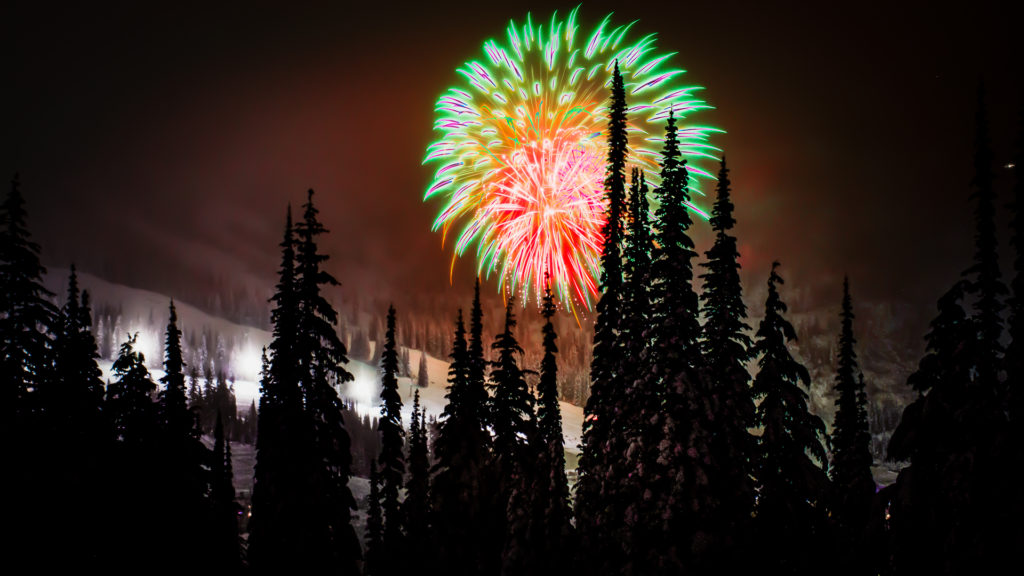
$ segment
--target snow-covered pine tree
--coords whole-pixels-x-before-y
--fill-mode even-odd
[[[749,568],[741,564],[749,558],[743,552],[749,532],[749,521],[754,499],[754,487],[750,479],[752,462],[756,449],[755,440],[748,430],[753,423],[754,405],[750,389],[750,376],[746,367],[752,344],[748,331],[746,306],[743,301],[737,240],[731,233],[735,223],[728,168],[723,155],[718,176],[715,201],[710,221],[715,238],[712,248],[706,252],[707,262],[701,265],[708,271],[701,275],[705,285],[701,296],[703,316],[707,319],[702,327],[701,347],[707,368],[706,377],[713,408],[711,451],[711,488],[719,505],[714,518],[714,540],[716,548],[707,562],[736,571],[744,571]]]
[[[692,222],[686,205],[690,202],[687,163],[681,158],[674,115],[670,111],[662,157],[661,186],[657,192],[660,204],[655,214],[650,288],[649,347],[645,365],[652,382],[645,385],[655,394],[661,409],[655,412],[647,424],[648,437],[643,446],[644,470],[643,491],[652,495],[639,510],[638,522],[648,530],[637,542],[644,542],[649,551],[648,559],[635,568],[641,571],[668,571],[699,567],[713,542],[711,528],[717,505],[710,490],[709,449],[712,409],[702,373],[704,369],[699,343],[698,298],[693,286],[694,243],[687,234]]]
[[[422,350],[420,354],[420,359],[417,374],[417,386],[421,388],[425,388],[429,386],[429,374],[426,357],[426,351]]]
[[[753,349],[759,368],[752,387],[755,399],[760,400],[755,413],[755,425],[762,429],[755,472],[758,483],[758,496],[755,510],[756,548],[762,568],[768,572],[800,575],[816,573],[821,568],[825,514],[825,496],[828,488],[827,457],[822,441],[824,425],[819,417],[810,413],[807,403],[808,395],[801,387],[810,388],[810,377],[806,368],[794,359],[788,348],[788,342],[797,340],[795,330],[783,316],[787,309],[776,287],[784,282],[777,272],[779,262],[774,262],[770,273],[764,317],[759,324]]]

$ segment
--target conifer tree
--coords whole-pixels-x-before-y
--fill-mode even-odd
[[[1010,315],[1008,325],[1010,341],[1005,357],[1007,364],[1009,413],[1015,427],[1014,435],[1018,441],[1023,438],[1024,422],[1024,217],[1022,213],[1024,209],[1024,110],[1022,108],[1015,155],[1013,163],[1015,179],[1014,184],[1010,226],[1012,230],[1011,244],[1014,248],[1014,276],[1011,285]],[[1024,441],[1020,443],[1024,452]]]
[[[395,339],[395,310],[392,305],[388,310],[386,333],[383,340],[382,365],[381,417],[378,425],[381,436],[381,451],[379,456],[381,505],[384,519],[383,542],[384,555],[378,568],[378,574],[398,574],[400,566],[398,562],[402,555],[403,544],[402,523],[399,496],[405,472],[404,441],[405,435],[401,415],[402,402],[398,390],[398,358]]]
[[[1015,469],[1020,469],[1024,464],[1024,219],[1021,214],[1024,210],[1024,110],[1022,108],[1015,156],[1013,161],[1015,177],[1011,215],[1011,244],[1014,248],[1014,277],[1011,284],[1008,329],[1010,339],[1005,356],[1008,386],[1006,404],[1010,421],[1009,440],[1015,449],[1012,456]],[[1013,490],[1014,498],[1013,517],[1020,518],[1024,511],[1024,491],[1018,486]],[[1024,526],[1017,522],[1014,535],[1018,543],[1024,542]]]
[[[218,573],[236,573],[240,567],[240,549],[238,529],[238,516],[241,509],[235,501],[235,492],[233,484],[233,469],[230,442],[225,437],[222,415],[218,411],[214,431],[214,445],[211,461],[211,525],[209,529],[211,536],[209,544],[211,551],[211,568]]]
[[[172,299],[169,306],[169,319],[165,335],[164,366],[165,376],[160,379],[164,386],[159,395],[159,405],[162,422],[168,436],[180,440],[197,438],[198,434],[193,425],[193,419],[187,409],[184,370],[185,364],[182,357],[181,340],[181,332],[177,325],[177,313]]]
[[[887,490],[891,517],[892,563],[896,573],[917,573],[922,570],[958,573],[970,570],[997,571],[1022,534],[1015,517],[1016,505],[1006,506],[1007,500],[1020,502],[1015,480],[1000,471],[1019,451],[1019,442],[1009,441],[1013,423],[1006,418],[1014,412],[999,372],[1000,363],[1003,303],[999,300],[1006,290],[1000,279],[997,253],[992,162],[983,92],[979,89],[975,144],[975,172],[970,199],[975,201],[975,263],[964,272],[961,279],[939,300],[939,311],[927,336],[927,353],[908,382],[920,395],[907,408],[889,443],[888,458],[911,461],[900,473],[896,485]],[[973,300],[974,317],[969,317],[961,304]]]
[[[897,574],[942,573],[948,565],[948,554],[941,553],[953,526],[955,515],[951,502],[943,498],[950,478],[944,478],[954,444],[959,442],[955,412],[966,400],[975,339],[975,327],[962,306],[967,282],[960,279],[938,300],[938,312],[926,337],[926,353],[907,382],[918,395],[905,409],[888,445],[888,459],[911,462],[900,473],[895,485],[888,489],[893,572]]]
[[[512,308],[515,298],[510,296],[507,303],[503,331],[496,336],[491,347],[497,357],[491,364],[490,381],[494,392],[490,400],[490,411],[494,435],[493,446],[501,478],[510,479],[517,469],[517,464],[526,459],[527,439],[533,437],[534,417],[534,399],[525,380],[526,371],[519,367],[518,358],[522,356],[523,350],[513,334],[516,322]]]
[[[963,423],[963,443],[955,451],[963,461],[957,463],[958,472],[964,482],[953,489],[949,497],[966,499],[961,516],[956,520],[959,557],[953,561],[957,570],[979,565],[985,571],[999,570],[999,558],[1010,558],[1005,552],[1018,542],[1010,538],[1020,521],[1011,515],[1012,507],[1004,505],[1008,496],[1018,489],[1016,480],[1003,473],[1005,462],[1013,460],[1014,447],[1009,438],[1006,380],[1000,369],[1003,365],[1004,348],[1001,342],[1005,307],[1002,298],[1008,293],[999,269],[996,217],[996,193],[993,178],[994,158],[990,147],[988,120],[983,87],[979,85],[976,118],[974,173],[970,198],[975,203],[975,252],[973,264],[963,273],[969,284],[968,295],[973,296],[973,319],[977,332],[973,377],[965,404],[958,410],[957,419]]]
[[[838,366],[835,381],[835,390],[837,394],[835,417],[830,442],[832,450],[832,464],[830,468],[834,497],[832,518],[838,529],[839,544],[850,553],[845,563],[847,567],[858,563],[866,554],[854,548],[867,523],[869,510],[875,491],[875,485],[871,471],[872,460],[863,377],[857,378],[858,367],[854,347],[856,343],[853,332],[853,313],[848,278],[844,278],[841,316],[841,329],[838,345]]]
[[[496,515],[504,512],[505,522],[495,522],[495,531],[501,536],[497,540],[502,548],[500,565],[503,573],[522,573],[535,565],[531,532],[531,520],[532,496],[529,491],[534,482],[533,450],[536,433],[534,398],[524,378],[528,372],[519,367],[519,359],[524,352],[513,333],[516,323],[512,309],[515,299],[508,297],[503,331],[497,335],[491,346],[496,358],[491,364],[490,380],[493,391],[489,412],[493,429],[494,470],[497,480],[497,486],[494,492],[494,506]]]
[[[370,469],[367,525],[366,548],[364,568],[363,572],[365,576],[377,576],[382,574],[382,565],[386,561],[384,546],[384,520],[382,511],[380,489],[380,480],[377,468],[376,461],[371,460]]]
[[[408,548],[406,554],[412,558],[421,558],[428,548],[429,532],[429,459],[425,415],[420,408],[419,391],[415,390],[409,437],[409,471],[406,485],[406,497],[402,505],[402,516]]]
[[[436,461],[432,473],[431,493],[433,517],[432,521],[438,565],[437,569],[460,575],[481,574],[487,558],[484,549],[489,550],[485,499],[486,471],[489,458],[488,445],[484,437],[487,432],[482,426],[487,392],[470,381],[471,366],[461,309],[457,317],[449,368],[449,388],[446,394],[447,403],[441,416],[434,446]]]
[[[148,507],[140,507],[139,503],[151,499],[153,486],[160,483],[160,459],[158,451],[160,434],[159,413],[153,398],[156,387],[145,364],[144,355],[136,350],[137,334],[131,336],[121,345],[118,356],[111,367],[115,380],[108,384],[104,409],[109,415],[113,428],[115,440],[109,473],[114,483],[107,491],[109,500],[104,520],[111,532],[105,536],[119,544],[118,550],[110,553],[109,561],[112,566],[135,566],[156,556],[164,541],[154,539],[137,528],[148,521]]]
[[[72,443],[71,453],[86,453],[95,451],[106,438],[102,410],[104,387],[101,371],[97,363],[97,346],[91,330],[92,319],[88,291],[79,292],[76,269],[72,264],[68,282],[67,300],[60,310],[54,342],[54,382],[47,401],[55,436],[63,441]]]
[[[417,375],[417,386],[421,388],[425,388],[429,386],[429,374],[426,357],[426,351],[422,350],[420,356],[420,360]]]
[[[995,218],[995,192],[992,173],[993,157],[989,142],[987,110],[984,99],[984,89],[979,85],[976,123],[975,152],[971,199],[975,201],[975,252],[973,265],[964,272],[964,277],[969,279],[968,293],[977,295],[974,303],[975,319],[979,333],[978,357],[977,362],[979,384],[982,388],[990,414],[980,414],[976,416],[981,420],[996,415],[993,405],[998,403],[1001,396],[998,368],[1003,350],[1000,341],[1003,328],[1002,314],[1005,307],[1000,299],[1008,291],[1001,280],[997,249],[997,234]]]
[[[152,400],[157,387],[145,365],[145,358],[142,353],[135,350],[138,334],[133,334],[121,345],[118,356],[112,365],[112,374],[116,379],[107,386],[105,409],[110,415],[117,442],[133,453],[153,446],[159,430],[157,406]]]
[[[556,310],[548,278],[542,303],[541,313],[546,322],[542,328],[544,354],[541,361],[539,382],[537,388],[537,434],[534,442],[537,461],[533,487],[530,492],[535,500],[532,522],[536,525],[530,535],[533,539],[532,544],[537,550],[537,570],[561,573],[568,568],[568,559],[571,542],[571,513],[567,478],[565,471],[565,457],[561,413],[558,398],[557,378],[558,370],[556,355],[558,351],[557,336],[552,320]]]
[[[103,405],[104,385],[98,364],[96,342],[92,335],[88,292],[79,292],[76,270],[73,264],[68,280],[67,298],[59,313],[53,342],[54,348],[52,382],[45,389],[46,430],[36,438],[16,437],[16,444],[25,449],[24,457],[15,455],[13,459],[19,469],[12,474],[23,478],[28,486],[3,485],[7,491],[18,496],[7,509],[7,520],[21,533],[8,542],[17,553],[30,557],[34,548],[32,542],[45,549],[53,529],[52,518],[66,517],[65,529],[76,536],[66,540],[62,556],[48,560],[59,564],[70,558],[91,558],[98,562],[107,560],[97,553],[104,544],[102,533],[107,531],[103,519],[107,513],[105,489],[112,483],[107,476],[111,434],[104,421]],[[38,533],[34,528],[33,518],[38,519]]]
[[[158,395],[157,409],[160,427],[160,477],[158,486],[167,507],[163,522],[158,525],[158,537],[170,548],[183,551],[167,557],[165,564],[168,568],[183,569],[194,564],[203,551],[197,549],[194,540],[195,534],[204,528],[209,503],[207,499],[211,481],[205,467],[211,455],[199,439],[201,432],[187,407],[181,343],[181,332],[177,325],[177,314],[172,300],[169,307],[169,319],[165,335],[163,388]],[[198,548],[210,544],[202,540]],[[219,550],[211,549],[211,555],[217,554]]]
[[[315,238],[326,231],[317,219],[311,191],[302,222],[293,233],[290,208],[282,244],[282,260],[271,319],[274,326],[270,362],[262,377],[255,475],[248,553],[249,563],[255,572],[262,573],[327,566],[344,574],[355,574],[360,551],[350,520],[350,510],[356,505],[347,484],[351,465],[350,441],[341,418],[342,405],[332,385],[345,381],[349,374],[340,366],[348,361],[334,329],[336,313],[319,292],[321,284],[336,285],[336,280],[319,267],[327,257],[318,253]]]
[[[54,330],[57,311],[49,299],[53,294],[43,286],[42,277],[46,271],[40,262],[40,248],[32,239],[26,223],[27,215],[18,177],[16,173],[12,180],[10,191],[0,206],[0,314],[0,408],[0,419],[5,425],[26,432],[25,425],[38,425],[32,417],[41,411],[40,396],[51,374],[52,352],[51,334]]]
[[[475,282],[473,303],[471,311],[469,337],[467,349],[469,364],[469,382],[474,394],[481,398],[486,398],[486,372],[487,362],[484,356],[482,326],[483,315],[480,297],[480,281],[478,276]],[[485,429],[492,424],[490,420],[491,416],[486,410],[482,415],[483,419],[482,423]],[[489,441],[490,436],[485,434],[485,440]]]
[[[342,418],[343,405],[334,386],[353,380],[352,375],[342,366],[348,362],[344,344],[340,342],[336,331],[337,313],[321,292],[321,285],[338,286],[337,280],[320,266],[329,258],[320,253],[316,242],[319,236],[327,231],[318,219],[318,212],[313,203],[313,190],[309,189],[304,210],[303,221],[296,226],[295,283],[298,315],[294,345],[297,377],[306,414],[312,425],[312,469],[307,481],[315,488],[310,495],[314,500],[308,510],[312,537],[310,562],[323,566],[334,566],[343,574],[356,574],[360,553],[359,543],[351,523],[351,512],[356,504],[348,484],[351,473],[350,439]]]
[[[626,360],[623,364],[622,371],[631,394],[635,394],[636,378],[644,372],[636,365],[644,350],[645,346],[644,333],[648,327],[646,322],[650,306],[649,289],[652,246],[649,219],[648,188],[643,174],[639,169],[633,168],[628,207],[628,233],[625,237],[624,258],[623,311],[620,337]]]
[[[808,394],[801,387],[810,388],[810,377],[806,368],[792,357],[787,343],[796,340],[795,329],[782,315],[787,309],[776,288],[784,282],[776,271],[780,263],[774,262],[770,273],[764,319],[759,324],[753,351],[758,360],[759,371],[753,382],[753,394],[758,400],[754,423],[763,430],[758,443],[760,453],[754,470],[758,483],[756,517],[758,545],[764,569],[773,573],[808,574],[818,570],[824,519],[824,496],[828,486],[826,453],[822,443],[824,426],[820,418],[810,413],[807,404]]]
[[[612,518],[621,518],[620,544],[626,554],[624,572],[629,573],[641,550],[646,547],[645,527],[650,523],[641,517],[647,477],[645,446],[651,446],[661,441],[661,434],[647,425],[661,410],[661,396],[657,394],[647,361],[647,336],[649,325],[651,303],[649,289],[651,278],[651,233],[649,221],[648,188],[642,172],[634,167],[628,205],[629,213],[628,233],[625,239],[624,261],[623,313],[620,339],[624,353],[620,374],[627,392],[619,407],[619,417],[622,423],[617,437],[609,440],[612,452],[623,456],[610,462],[611,477],[618,486],[619,497],[613,502]]]
[[[190,411],[193,413],[193,419],[198,418],[198,412],[202,407],[202,389],[199,383],[199,368],[193,363],[189,369],[189,380],[188,403]]]
[[[715,534],[719,547],[712,562],[723,568],[723,562],[737,570],[743,570],[738,563],[745,560],[745,554],[737,553],[737,547],[743,547],[754,499],[751,462],[756,452],[755,440],[748,430],[753,424],[754,406],[750,389],[750,375],[746,368],[752,342],[748,335],[747,310],[743,301],[737,240],[730,232],[736,224],[730,186],[729,172],[724,155],[718,176],[717,193],[710,221],[715,238],[712,248],[705,253],[708,260],[701,265],[708,271],[700,276],[705,282],[701,299],[706,320],[702,328],[701,348],[707,368],[706,374],[713,410],[711,449],[712,488],[719,507],[716,518]]]
[[[604,559],[614,539],[614,519],[610,518],[607,510],[616,500],[615,487],[606,483],[610,462],[619,456],[610,453],[608,443],[619,431],[613,428],[617,416],[615,412],[622,394],[621,383],[615,375],[622,364],[620,344],[617,340],[622,314],[622,252],[625,193],[625,168],[627,148],[625,86],[616,60],[613,72],[607,136],[608,150],[606,175],[604,185],[607,207],[605,223],[602,232],[603,239],[601,259],[600,296],[596,309],[593,358],[590,371],[591,389],[585,408],[581,454],[578,469],[576,516],[582,539],[581,558],[589,570],[606,563]]]
[[[692,222],[686,207],[690,200],[686,164],[680,153],[674,115],[670,111],[662,159],[662,185],[658,192],[660,205],[655,215],[650,287],[649,348],[646,360],[652,382],[646,385],[655,394],[662,409],[653,414],[648,429],[649,441],[645,443],[644,488],[654,495],[639,513],[651,530],[644,539],[650,543],[650,560],[654,565],[639,570],[681,570],[682,566],[699,567],[711,545],[709,527],[715,515],[715,503],[709,489],[709,449],[712,409],[701,375],[703,367],[699,343],[698,300],[692,284],[694,245],[688,234]]]

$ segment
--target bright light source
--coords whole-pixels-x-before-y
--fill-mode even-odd
[[[133,334],[137,333],[137,337],[134,349],[138,352],[144,355],[147,367],[162,367],[163,359],[161,342],[158,335],[145,329],[139,328],[129,331]]]
[[[233,354],[231,360],[231,369],[236,378],[242,380],[255,381],[259,381],[262,368],[262,351],[254,345],[247,344]]]

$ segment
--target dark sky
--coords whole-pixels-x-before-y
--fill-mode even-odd
[[[396,2],[83,3],[67,8],[18,0],[3,7],[4,41],[3,140],[0,168],[5,175],[19,170],[30,211],[30,224],[50,266],[70,263],[113,280],[179,294],[214,277],[270,285],[276,266],[285,205],[302,203],[306,188],[315,187],[335,273],[349,286],[430,293],[448,288],[448,254],[429,228],[437,207],[419,201],[432,170],[419,165],[431,134],[433,102],[456,78],[455,67],[479,54],[483,40],[502,34],[509,18],[522,19],[528,9],[542,20],[575,4],[445,1],[406,6]],[[715,141],[729,157],[747,279],[762,285],[771,259],[783,260],[788,290],[838,306],[838,281],[847,272],[860,299],[882,302],[910,302],[930,312],[937,297],[969,262],[971,227],[969,188],[976,86],[985,78],[997,161],[1007,163],[1024,101],[1020,2],[923,3],[773,2],[632,2],[585,2],[580,11],[585,30],[611,10],[617,22],[639,19],[636,31],[659,33],[659,48],[672,52],[715,109],[701,118],[729,132]],[[468,261],[455,268],[460,291],[474,274]],[[1010,184],[1009,171],[999,170],[998,183],[1004,194]]]

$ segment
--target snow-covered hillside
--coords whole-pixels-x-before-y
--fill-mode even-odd
[[[185,337],[186,349],[190,346],[189,341],[202,337],[214,339],[229,377],[234,382],[234,390],[239,408],[243,410],[259,397],[259,376],[262,348],[270,343],[271,335],[268,331],[241,325],[213,316],[186,303],[175,302],[178,323]],[[168,315],[169,298],[161,294],[111,283],[91,275],[79,273],[79,285],[90,292],[94,309],[102,307],[116,309],[120,317],[119,332],[114,339],[118,344],[129,334],[139,333],[137,348],[145,354],[148,366],[156,381],[165,374],[161,369],[163,337]],[[354,403],[358,414],[378,415],[380,411],[380,376],[376,368],[359,360],[351,360],[345,368],[353,375],[353,380],[341,386],[340,395]],[[420,389],[421,403],[429,417],[440,417],[446,404],[448,362],[428,355],[427,360],[429,386]],[[572,454],[577,453],[581,442],[583,409],[563,402],[561,406],[566,451]],[[414,367],[412,378],[399,378],[399,387],[403,403],[403,421],[409,424],[417,374]],[[66,292],[67,270],[53,269],[46,277],[46,287],[58,295],[58,303]],[[103,358],[100,363],[105,378],[110,378],[111,358]],[[414,366],[418,366],[418,352],[413,351]],[[197,356],[186,351],[186,359]]]
[[[399,389],[403,403],[403,421],[408,426],[411,416],[413,398],[415,390],[419,390],[422,405],[429,417],[439,417],[443,411],[446,404],[445,395],[447,391],[448,362],[427,355],[427,364],[430,384],[424,388],[418,388],[415,384],[417,375],[414,373],[412,378],[399,378]],[[357,412],[361,414],[379,415],[380,411],[380,376],[374,368],[362,362],[352,360],[347,367],[354,377],[353,381],[342,386],[341,392],[344,397],[353,401]],[[582,435],[583,409],[564,402],[560,402],[563,424],[564,443],[566,451],[573,454],[578,453]]]

